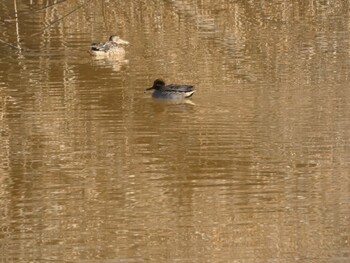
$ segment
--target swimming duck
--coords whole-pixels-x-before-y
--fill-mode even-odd
[[[117,36],[115,35],[111,35],[108,42],[92,43],[91,45],[90,54],[97,57],[123,57],[125,54],[124,45],[128,45],[130,43],[127,41],[123,40]]]
[[[156,98],[167,99],[175,99],[179,100],[191,97],[196,90],[195,91],[194,86],[188,85],[181,85],[171,84],[165,85],[164,81],[160,79],[156,79],[153,84],[153,86],[145,90],[154,90],[152,97]]]

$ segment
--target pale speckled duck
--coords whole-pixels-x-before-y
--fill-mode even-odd
[[[153,86],[145,90],[154,90],[152,96],[154,98],[165,99],[176,100],[180,100],[188,98],[190,98],[196,91],[192,85],[181,85],[171,84],[165,85],[164,81],[160,79],[156,79],[153,84]]]
[[[91,45],[90,54],[96,57],[100,57],[102,58],[106,57],[113,58],[123,58],[125,55],[125,51],[124,46],[129,44],[129,42],[122,39],[115,35],[111,35],[108,42],[92,43]]]

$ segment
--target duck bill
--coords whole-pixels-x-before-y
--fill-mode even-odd
[[[151,88],[147,88],[146,90],[151,90],[155,88],[153,87],[149,87]]]
[[[122,45],[128,45],[129,43],[130,42],[120,39],[117,41],[117,44]]]

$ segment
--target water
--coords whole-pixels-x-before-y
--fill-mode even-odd
[[[0,76],[0,262],[232,262],[239,263],[300,262],[307,263],[350,262],[349,231],[349,172],[350,106],[349,75],[350,3],[346,1],[297,1],[293,4],[282,1],[161,1],[66,1],[56,4],[52,1],[16,1],[0,2],[1,23]],[[170,103],[153,100],[145,91],[157,77],[170,82],[196,85],[197,91],[190,102]],[[90,42],[104,40],[116,33],[130,43],[124,61],[93,60],[87,52]]]

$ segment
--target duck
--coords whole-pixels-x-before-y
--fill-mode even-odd
[[[108,41],[106,42],[92,43],[91,46],[90,53],[92,56],[99,57],[108,57],[123,58],[125,54],[125,51],[124,46],[129,44],[129,42],[124,40],[119,37],[115,35],[111,35]]]
[[[182,100],[188,98],[190,98],[196,91],[192,85],[184,85],[170,84],[166,85],[164,81],[160,79],[156,79],[154,82],[152,87],[146,89],[146,91],[149,90],[154,90],[151,97],[156,98],[163,99]]]

